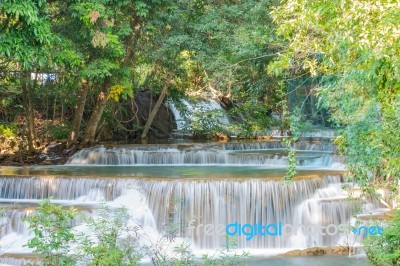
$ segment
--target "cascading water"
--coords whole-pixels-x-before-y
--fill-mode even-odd
[[[148,200],[159,227],[165,224],[177,224],[181,225],[182,236],[190,238],[198,248],[217,249],[225,244],[225,234],[218,235],[216,231],[219,225],[225,225],[236,222],[240,224],[276,224],[280,221],[284,224],[300,224],[306,219],[303,215],[297,215],[296,210],[306,201],[316,193],[331,187],[331,182],[339,182],[341,177],[327,177],[323,178],[298,180],[288,185],[281,182],[259,180],[239,181],[218,180],[212,181],[154,181],[145,183],[145,190],[149,191]],[[277,237],[258,236],[250,241],[240,238],[238,243],[240,248],[278,248],[307,247],[313,245],[313,241],[307,241],[299,245],[293,238],[294,234]],[[337,207],[346,215],[335,220],[336,208],[326,208],[317,214],[326,217],[325,222],[345,222],[349,220],[350,214],[346,202]],[[337,244],[337,239],[322,239],[321,245],[333,245]],[[205,232],[205,226],[210,226],[210,235]]]
[[[7,207],[3,214],[3,222],[4,226],[2,227],[0,245],[2,249],[2,253],[24,253],[31,251],[27,248],[22,246],[32,237],[32,233],[27,229],[27,224],[21,220],[27,217],[36,207],[42,199],[52,197],[52,202],[63,206],[73,206],[86,216],[89,217],[99,203],[106,202],[108,206],[117,207],[126,207],[133,218],[135,222],[139,222],[143,227],[154,231],[156,227],[155,221],[150,210],[146,207],[147,205],[145,197],[140,188],[137,180],[129,179],[108,179],[84,178],[42,177],[0,176],[0,186],[2,187],[0,195],[0,204]],[[72,223],[76,225],[82,224],[83,220],[79,215]]]
[[[174,115],[177,126],[177,130],[191,130],[191,122],[198,120],[200,115],[209,112],[215,112],[217,115],[217,121],[215,122],[226,125],[229,124],[229,119],[226,113],[219,103],[214,99],[207,99],[198,101],[194,103],[191,103],[184,99],[181,99],[178,104],[171,100],[167,102],[167,105]],[[180,108],[176,106],[180,106]]]
[[[54,203],[75,207],[90,216],[97,204],[103,202],[112,207],[125,206],[133,217],[132,221],[139,224],[154,236],[161,233],[166,224],[179,225],[179,236],[199,250],[208,249],[217,249],[224,245],[226,240],[224,231],[227,224],[289,224],[295,226],[305,225],[324,226],[331,224],[345,224],[351,221],[354,204],[358,206],[363,202],[346,201],[346,192],[341,188],[342,172],[331,173],[339,161],[331,142],[316,141],[312,142],[306,141],[296,143],[297,157],[301,177],[290,183],[281,181],[284,172],[274,172],[275,167],[285,168],[287,164],[287,156],[284,145],[279,141],[266,141],[266,142],[191,144],[143,145],[91,148],[82,150],[71,157],[66,166],[49,166],[14,169],[10,171],[0,168],[0,203],[8,208],[4,214],[6,225],[1,231],[0,245],[3,253],[32,252],[23,246],[31,235],[22,219],[35,209],[40,200],[51,197]],[[303,248],[317,245],[335,246],[341,242],[340,236],[311,235],[300,229],[287,234],[279,236],[264,236],[256,235],[248,241],[244,235],[238,237],[238,247],[242,249],[258,249]],[[378,203],[373,203],[372,209],[378,207]],[[76,170],[78,166],[80,170],[78,177]],[[76,220],[77,225],[83,221]],[[6,175],[7,171],[13,175]]]
[[[72,165],[163,165],[168,164],[173,165],[192,164],[249,165],[259,165],[285,167],[288,164],[286,151],[280,142],[271,141],[270,142],[246,144],[242,143],[233,144],[215,145],[171,146],[161,147],[157,150],[145,146],[137,147],[118,147],[110,148],[100,147],[84,149],[80,151],[70,158],[67,164]],[[326,167],[330,167],[337,159],[329,149],[332,149],[331,144],[311,143],[306,144],[301,142],[294,147],[299,149],[297,152],[297,161],[299,166]]]

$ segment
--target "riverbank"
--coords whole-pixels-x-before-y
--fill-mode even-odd
[[[31,153],[24,151],[18,150],[11,153],[6,153],[0,154],[0,166],[17,166],[40,165],[56,165],[63,164],[67,161],[70,156],[80,149],[78,145],[74,145],[67,149],[66,141],[51,141],[46,143]]]

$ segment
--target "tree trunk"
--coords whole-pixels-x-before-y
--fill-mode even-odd
[[[165,84],[157,101],[155,105],[149,115],[145,125],[144,128],[143,132],[141,136],[141,139],[143,139],[147,138],[147,135],[149,130],[158,111],[168,91],[168,88],[171,81],[172,80],[168,79]]]
[[[83,145],[86,146],[93,144],[95,140],[96,131],[102,115],[103,111],[105,107],[110,90],[108,79],[106,79],[103,84],[100,93],[99,93],[95,107],[88,122],[85,132],[83,141]]]
[[[78,100],[72,123],[72,126],[68,142],[67,146],[68,145],[69,146],[76,142],[77,140],[80,127],[85,107],[88,89],[88,85],[86,80],[82,80],[78,96]]]
[[[34,149],[35,133],[35,128],[33,110],[31,98],[32,98],[31,91],[29,86],[30,78],[30,72],[25,72],[24,74],[22,86],[22,91],[23,103],[24,111],[27,122],[28,130],[27,134],[28,144],[28,152],[30,153],[34,152],[35,148]]]

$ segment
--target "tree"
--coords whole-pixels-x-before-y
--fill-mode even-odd
[[[147,121],[146,122],[141,138],[144,139],[147,137],[148,132],[158,111],[164,99],[167,94],[169,85],[170,85],[171,81],[170,79],[166,80],[165,84],[157,101],[155,105],[150,113]]]
[[[321,105],[329,108],[333,122],[344,128],[335,141],[346,158],[346,162],[355,180],[359,182],[366,191],[374,191],[373,185],[395,189],[398,185],[400,154],[398,148],[400,144],[400,122],[398,118],[400,103],[400,86],[398,65],[400,60],[399,31],[400,8],[397,1],[323,1],[289,0],[283,2],[271,12],[274,21],[278,26],[278,33],[288,41],[286,51],[280,55],[278,60],[268,68],[271,72],[280,73],[285,69],[296,68],[305,68],[311,76],[323,75],[321,84],[317,91]]]
[[[73,30],[78,30],[78,34],[73,34],[60,27],[60,32],[64,37],[72,42],[75,48],[84,55],[85,61],[80,71],[81,83],[78,102],[73,123],[73,127],[70,134],[70,144],[76,140],[84,110],[89,81],[97,93],[95,106],[87,123],[84,135],[83,144],[86,145],[94,142],[99,123],[109,95],[111,88],[117,85],[126,89],[131,89],[129,64],[131,59],[128,52],[129,46],[125,46],[125,40],[130,39],[134,32],[131,26],[136,26],[133,22],[137,18],[134,16],[127,16],[128,12],[133,12],[133,3],[129,1],[119,1],[121,2],[109,1],[100,2],[94,1],[86,1],[84,2],[73,2],[67,9],[65,14],[66,18],[60,21],[60,26],[63,25]]]
[[[1,61],[8,64],[7,71],[15,71],[19,73],[19,85],[22,91],[24,111],[28,126],[28,131],[27,135],[29,152],[34,152],[35,130],[32,101],[31,74],[35,68],[40,68],[46,61],[48,54],[46,49],[54,39],[51,33],[51,27],[47,2],[44,0],[35,1],[27,0],[19,1],[5,0],[0,3],[0,33],[1,37],[0,48]]]
[[[74,265],[74,259],[67,254],[70,250],[70,245],[75,241],[76,237],[72,230],[72,221],[78,214],[77,210],[72,208],[65,210],[60,206],[52,204],[49,199],[46,199],[41,202],[36,212],[25,219],[28,223],[30,228],[34,233],[34,237],[29,240],[26,246],[34,249],[34,253],[40,256],[40,260],[45,266],[60,265]]]
[[[118,102],[118,95],[126,91],[131,94],[135,79],[134,74],[134,68],[139,56],[143,56],[143,52],[138,49],[152,42],[152,27],[148,26],[159,13],[158,9],[167,6],[168,1],[149,1],[145,3],[141,1],[109,1],[97,2],[88,1],[84,2],[76,2],[69,8],[69,27],[80,28],[79,36],[66,34],[67,38],[71,39],[75,44],[80,43],[79,50],[86,55],[85,66],[82,70],[82,75],[85,80],[89,80],[97,92],[95,105],[86,125],[83,141],[84,146],[94,143],[98,131],[103,112],[110,97]],[[82,113],[87,85],[81,88],[74,126],[71,132],[70,142],[73,142],[78,130],[79,117],[82,117]],[[72,21],[70,18],[78,18]]]
[[[374,265],[391,265],[395,266],[400,264],[400,238],[398,233],[400,229],[400,211],[397,210],[394,217],[385,227],[383,231],[383,235],[379,237],[375,237],[371,236],[367,237],[363,242],[364,247],[368,258]]]

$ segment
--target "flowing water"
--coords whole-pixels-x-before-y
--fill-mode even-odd
[[[296,159],[299,165],[297,176],[293,182],[282,181],[288,162],[284,145],[279,140],[262,142],[187,144],[140,145],[101,146],[82,150],[73,155],[64,166],[0,167],[0,204],[5,208],[3,226],[0,232],[0,245],[4,263],[19,265],[24,255],[32,252],[23,246],[32,235],[22,219],[31,213],[42,199],[52,196],[53,202],[65,206],[74,206],[87,215],[91,215],[95,207],[102,202],[114,207],[125,206],[133,217],[132,219],[154,237],[161,234],[166,225],[177,225],[180,238],[190,243],[196,251],[220,249],[226,242],[225,228],[229,225],[233,228],[238,225],[269,225],[291,225],[294,229],[279,235],[266,235],[254,234],[248,239],[249,228],[241,235],[235,235],[239,249],[259,251],[267,250],[275,254],[280,250],[318,246],[336,246],[343,243],[349,235],[315,233],[310,234],[304,226],[323,228],[329,225],[350,224],[355,207],[361,208],[367,202],[347,200],[347,193],[342,188],[344,177],[342,159],[336,155],[334,146],[328,141],[303,141],[296,144]],[[273,265],[254,260],[250,265]],[[369,202],[371,208],[381,207],[375,202]],[[80,225],[83,220],[75,219],[74,224]]]
[[[174,115],[178,131],[185,130],[191,130],[191,123],[187,121],[198,121],[202,117],[204,113],[211,112],[215,115],[213,117],[217,119],[218,123],[226,125],[229,124],[229,119],[225,111],[218,102],[214,99],[206,99],[195,102],[192,103],[182,98],[179,102],[175,102],[171,100],[168,101],[167,105]]]

